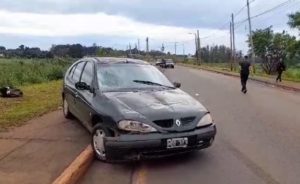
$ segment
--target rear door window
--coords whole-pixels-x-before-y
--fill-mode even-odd
[[[86,84],[91,85],[93,78],[93,63],[91,62],[87,62],[87,63],[84,68],[81,79],[81,82],[85,82]]]
[[[71,79],[73,75],[75,69],[77,65],[78,64],[74,65],[71,69],[68,74],[68,77]]]
[[[74,70],[74,72],[72,78],[74,82],[79,82],[82,71],[85,64],[85,62],[80,62],[80,64],[79,62]]]

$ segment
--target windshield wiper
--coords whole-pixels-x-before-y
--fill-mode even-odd
[[[133,82],[144,84],[149,85],[160,86],[169,88],[174,89],[176,88],[174,87],[165,85],[150,81],[138,80],[133,80]]]

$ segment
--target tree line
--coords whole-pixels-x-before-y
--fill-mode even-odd
[[[204,62],[209,63],[229,63],[232,58],[232,53],[230,48],[224,45],[216,45],[214,46],[208,46],[201,48],[201,58]],[[238,58],[242,57],[242,53],[241,51],[237,51],[236,53],[236,57]]]
[[[77,58],[81,58],[85,56],[104,56],[121,57],[119,56],[126,57],[142,57],[148,55],[155,57],[156,56],[162,56],[167,54],[160,51],[152,50],[147,53],[136,48],[124,50],[120,50],[107,47],[97,46],[95,43],[91,46],[84,46],[80,44],[62,44],[58,45],[54,45],[48,50],[42,50],[37,47],[29,47],[22,45],[15,49],[7,49],[3,46],[0,46],[0,56],[8,58],[16,57],[25,58],[43,58],[64,57]]]
[[[44,58],[63,57],[80,58],[87,55],[96,55],[99,49],[104,50],[110,50],[110,48],[105,48],[94,45],[92,46],[83,46],[80,44],[64,44],[66,45],[60,44],[62,45],[52,45],[52,47],[48,50],[41,50],[40,48],[36,47],[29,47],[22,45],[15,49],[7,49],[3,46],[0,46],[0,53],[3,57],[12,58],[10,57],[31,58]]]
[[[272,25],[264,29],[258,29],[253,32],[254,53],[259,60],[262,64],[263,70],[268,74],[273,74],[276,70],[277,63],[281,60],[285,62],[290,65],[300,65],[300,41],[296,37],[289,34],[285,31],[275,33],[273,30]],[[288,25],[292,28],[298,29],[300,34],[300,12],[296,12],[296,13],[288,15],[289,17]]]

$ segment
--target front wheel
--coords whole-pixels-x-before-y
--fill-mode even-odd
[[[109,136],[109,132],[105,129],[99,124],[97,124],[94,128],[92,132],[92,147],[95,154],[95,156],[98,160],[103,161],[107,161],[107,156],[105,150],[105,146],[104,141],[105,137]]]

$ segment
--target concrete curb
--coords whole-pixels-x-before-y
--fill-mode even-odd
[[[283,89],[291,91],[300,92],[300,88],[297,88],[290,86],[278,84],[267,81],[262,80],[253,78],[250,75],[249,79],[257,82],[263,83],[267,85],[272,86]],[[218,71],[212,69],[202,68],[196,68],[198,69],[205,70],[207,71],[216,73],[221,74],[228,76],[230,76],[238,78],[241,77],[237,74],[234,74]],[[191,66],[181,65],[182,66],[186,67],[190,67]],[[193,68],[192,66],[191,68]]]
[[[91,145],[90,145],[86,147],[76,158],[61,174],[52,184],[74,184],[78,182],[81,177],[87,170],[92,162],[94,157],[93,152]]]

